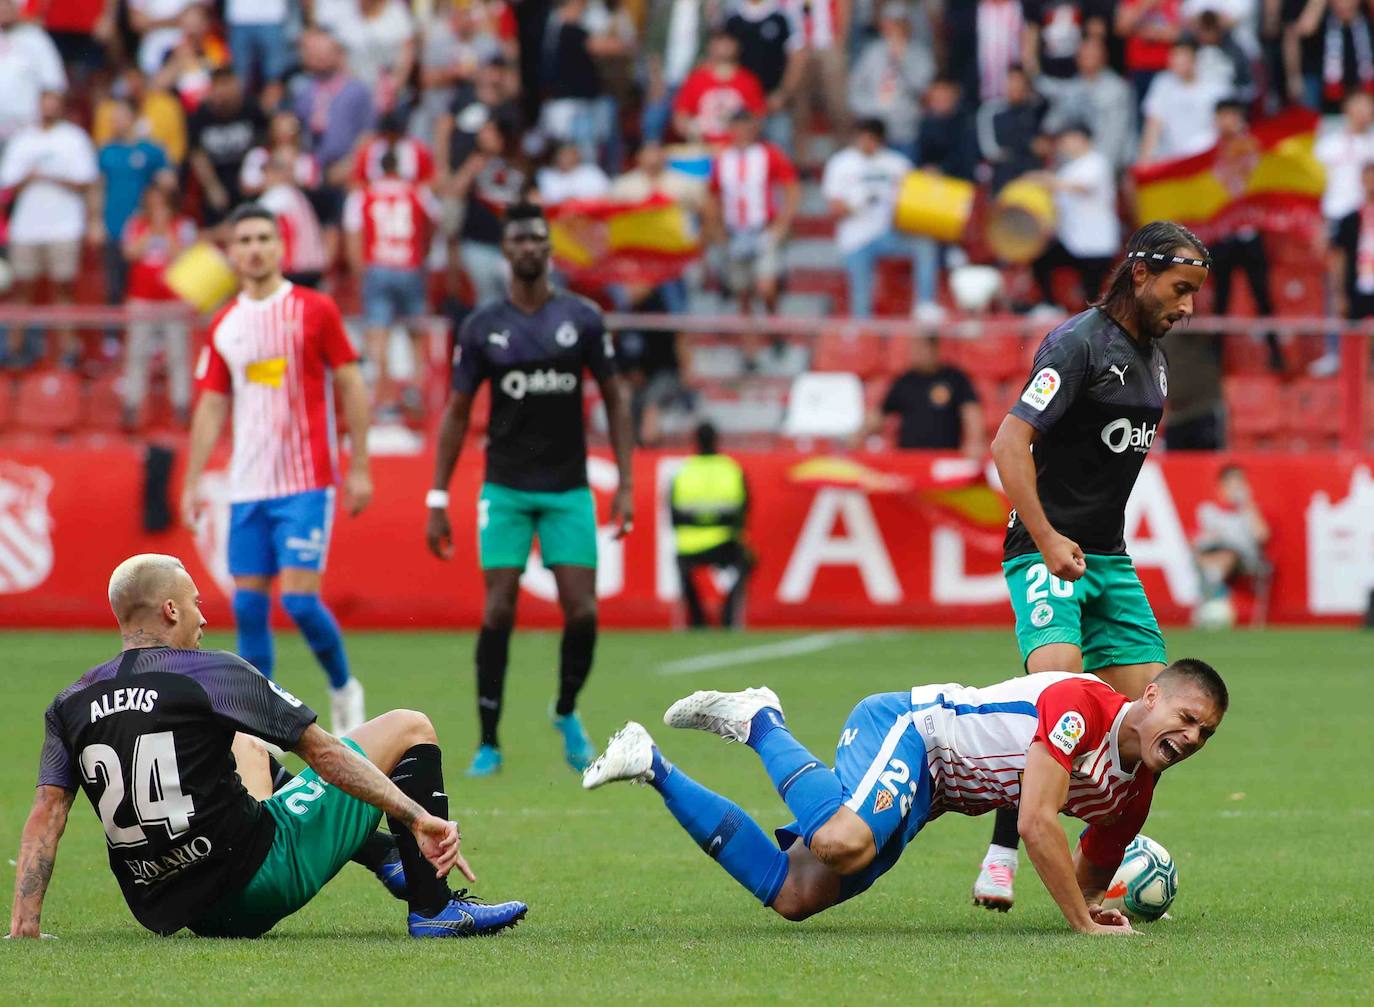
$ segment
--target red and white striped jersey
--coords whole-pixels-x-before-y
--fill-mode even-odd
[[[231,501],[237,502],[278,497],[330,487],[337,479],[337,446],[330,370],[357,360],[359,355],[348,340],[338,308],[328,296],[287,282],[265,299],[255,301],[241,294],[217,314],[210,327],[209,340],[196,367],[198,387],[232,396],[233,449],[230,470]]]
[[[713,164],[710,185],[711,191],[719,196],[725,228],[732,233],[762,230],[772,222],[777,212],[775,186],[796,182],[798,176],[795,168],[785,154],[771,143],[757,142],[745,148],[730,146],[720,151]]]
[[[1007,92],[1007,79],[1011,66],[1020,62],[1022,54],[1021,43],[1024,21],[1022,3],[1018,0],[978,0],[976,30],[980,101],[1005,97]]]
[[[837,38],[841,28],[840,19],[839,0],[785,0],[784,8],[789,17],[798,28],[803,43],[808,49],[827,50],[844,41]]]
[[[306,195],[294,185],[281,184],[267,188],[258,201],[276,216],[283,244],[282,270],[287,274],[324,272],[327,267],[327,255],[321,226],[313,206]]]
[[[397,159],[397,173],[402,179],[423,184],[431,183],[435,173],[434,159],[430,150],[423,142],[412,137],[403,137],[393,144],[380,137],[372,140],[359,151],[355,162],[353,182],[362,185],[382,179],[384,175],[381,165],[381,160],[388,146],[394,147]]]
[[[395,178],[384,178],[350,194],[344,207],[344,229],[351,234],[361,233],[364,265],[414,271],[421,268],[427,256],[432,228],[439,218],[440,208],[428,188]]]
[[[1139,768],[1124,769],[1118,747],[1118,731],[1132,703],[1094,676],[1041,672],[980,689],[953,684],[916,687],[911,692],[912,723],[925,742],[934,789],[931,818],[948,811],[976,816],[998,807],[1017,805],[1029,747],[1038,740],[1071,775],[1064,811],[1099,830],[1088,846],[1119,845],[1122,850],[1143,824],[1153,791],[1154,775]]]

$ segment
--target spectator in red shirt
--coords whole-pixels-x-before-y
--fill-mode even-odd
[[[375,398],[381,414],[393,409],[394,391],[386,368],[386,352],[392,327],[425,315],[427,302],[425,262],[441,210],[428,188],[402,177],[396,148],[385,151],[378,160],[382,176],[350,194],[344,208],[344,225],[350,262],[356,273],[362,277],[362,301],[368,357],[375,372]],[[416,341],[417,358],[421,349]]]
[[[109,61],[107,47],[114,38],[116,5],[115,0],[39,0],[30,5],[30,14],[41,17],[42,23],[55,44],[70,77],[78,84],[84,84],[93,72],[105,69]]]
[[[1142,103],[1154,77],[1168,66],[1172,46],[1182,32],[1182,0],[1123,0],[1115,13],[1115,33],[1125,39],[1125,64],[1127,75],[1135,89],[1138,105]]]
[[[740,66],[738,41],[724,30],[714,31],[708,43],[705,62],[694,70],[684,81],[674,101],[674,126],[685,139],[715,144],[729,143],[732,135],[731,120],[737,111],[746,110],[754,116],[761,116],[767,113],[766,99],[761,85],[755,76]]]
[[[752,111],[742,108],[733,113],[730,130],[731,142],[714,158],[705,223],[708,235],[723,246],[725,281],[739,299],[740,311],[747,314],[756,295],[769,315],[777,311],[783,247],[799,205],[801,192],[797,171],[785,154],[775,145],[759,140],[760,121]]]
[[[423,141],[406,133],[407,117],[404,110],[394,109],[381,118],[376,135],[359,148],[354,168],[353,183],[360,186],[381,179],[385,174],[381,166],[382,157],[389,151],[395,156],[399,178],[428,186],[435,177],[435,161],[430,147]]]
[[[154,349],[160,338],[164,346],[169,393],[177,424],[185,426],[189,418],[191,379],[188,330],[183,321],[138,319],[138,308],[168,307],[179,299],[165,282],[165,271],[178,255],[197,241],[197,229],[194,220],[177,213],[172,196],[162,186],[149,186],[143,193],[141,210],[129,219],[122,236],[122,248],[129,267],[127,303],[134,315],[127,329],[126,363],[123,386],[123,422],[126,430],[136,430],[148,387],[148,376]]]

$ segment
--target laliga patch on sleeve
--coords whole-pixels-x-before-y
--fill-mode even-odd
[[[272,680],[268,678],[267,683],[272,691],[294,708],[298,708],[302,705],[301,701],[279,686]]]
[[[1062,751],[1065,755],[1072,755],[1075,748],[1083,736],[1086,726],[1084,717],[1076,711],[1068,711],[1061,717],[1049,736],[1050,742]]]
[[[1021,396],[1021,400],[1039,411],[1043,411],[1057,393],[1062,385],[1062,380],[1056,369],[1047,367],[1037,373]]]

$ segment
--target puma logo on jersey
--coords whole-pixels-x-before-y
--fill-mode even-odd
[[[503,350],[508,350],[510,335],[508,331],[502,331],[500,332],[493,332],[489,333],[488,340],[489,343]]]
[[[1125,378],[1125,371],[1129,368],[1129,364],[1119,367],[1113,363],[1108,369],[1118,377],[1122,386],[1124,386]]]

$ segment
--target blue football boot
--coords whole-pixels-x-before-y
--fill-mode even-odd
[[[564,716],[551,714],[553,726],[562,735],[564,747],[565,758],[569,766],[579,773],[585,770],[597,756],[598,752],[585,730],[576,711]]]
[[[467,895],[467,889],[460,889],[440,912],[429,918],[413,911],[408,915],[408,928],[411,938],[426,938],[466,937],[488,935],[516,925],[526,914],[529,908],[523,902],[511,901],[490,905]]]
[[[374,873],[378,879],[392,896],[403,901],[408,898],[408,891],[405,874],[398,850],[393,849]]]
[[[467,777],[485,777],[494,775],[501,770],[503,761],[499,748],[489,745],[482,745],[476,752],[472,761],[466,772]]]

